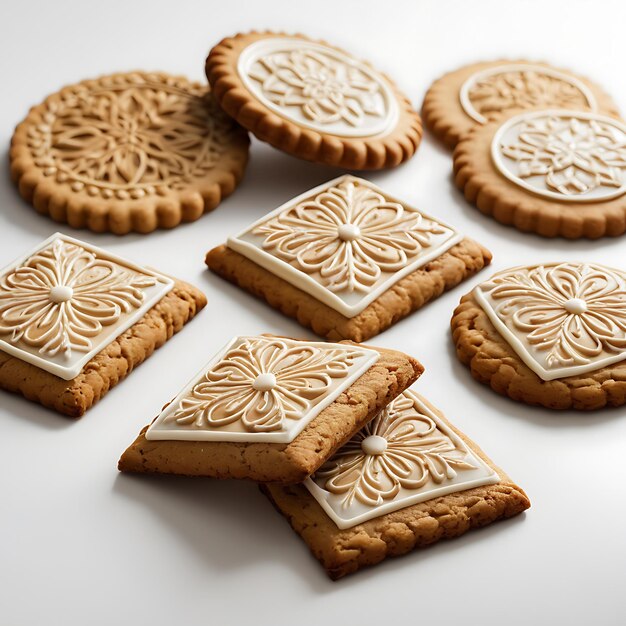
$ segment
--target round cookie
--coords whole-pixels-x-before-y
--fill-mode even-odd
[[[614,118],[590,112],[563,109],[523,112],[506,119],[495,120],[476,127],[461,139],[454,152],[455,181],[467,200],[475,204],[480,211],[507,225],[511,225],[524,232],[533,232],[546,237],[560,236],[571,239],[622,235],[626,230],[626,124]]]
[[[106,76],[65,87],[31,109],[27,117],[17,127],[13,136],[10,154],[12,177],[23,197],[34,205],[37,211],[73,227],[124,234],[133,231],[145,233],[198,219],[203,213],[216,207],[223,198],[232,192],[243,175],[248,157],[249,140],[247,133],[219,109],[207,86],[163,73],[132,72]]]
[[[569,108],[599,112],[619,117],[617,109],[610,97],[597,85],[568,71],[554,68],[544,63],[535,63],[522,60],[515,61],[499,60],[468,65],[445,75],[433,83],[425,95],[422,111],[424,122],[433,133],[450,148],[454,148],[462,136],[478,125],[514,110],[523,109]]]
[[[320,41],[314,41],[303,36],[269,32],[253,32],[224,39],[210,51],[206,64],[206,73],[216,97],[223,109],[258,138],[289,154],[310,161],[353,170],[393,168],[410,158],[415,152],[421,140],[422,130],[420,117],[406,98],[385,75],[340,49]]]
[[[474,378],[514,400],[553,409],[570,409],[589,410],[626,404],[626,272],[588,263],[552,263],[511,269],[498,273],[463,297],[451,320],[452,333],[458,357],[471,371]]]

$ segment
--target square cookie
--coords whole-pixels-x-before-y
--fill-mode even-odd
[[[518,514],[531,506],[525,493],[491,462],[477,446],[460,432],[436,409],[422,397],[408,389],[390,403],[313,475],[302,484],[287,486],[272,484],[263,486],[263,491],[306,543],[332,579],[337,579],[361,568],[408,552]]]
[[[211,270],[256,296],[318,334],[331,340],[366,341],[480,270],[492,260],[489,251],[446,224],[421,212],[390,196],[366,180],[346,175],[306,192],[278,208],[207,254],[206,263]]]
[[[423,368],[416,360],[398,351],[359,345],[350,342],[332,343],[301,341],[267,335],[251,337],[236,337],[207,364],[149,426],[143,429],[136,440],[122,455],[118,466],[122,472],[172,474],[221,478],[235,478],[290,483],[302,481],[327,460],[333,452],[422,374]]]
[[[82,241],[57,233],[0,272],[0,388],[17,393],[73,418],[80,416],[191,319],[207,304],[205,296],[192,286],[139,266]]]

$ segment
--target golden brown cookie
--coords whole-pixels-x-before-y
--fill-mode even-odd
[[[504,224],[513,226],[523,232],[533,232],[546,237],[560,236],[570,239],[623,235],[626,229],[626,124],[613,118],[588,112],[561,109],[520,113],[504,120],[492,121],[477,127],[459,142],[454,152],[455,181],[467,200],[475,204],[479,210]]]
[[[458,358],[470,368],[474,378],[514,400],[553,409],[593,410],[609,406],[622,406],[626,401],[626,272],[589,263],[553,263],[509,270],[499,273],[463,297],[450,322]]]
[[[237,337],[209,363],[138,437],[119,460],[119,471],[138,473],[156,473],[290,483],[302,481],[322,464],[332,453],[388,403],[417,379],[424,369],[416,360],[400,352],[348,343],[330,344],[294,340],[264,335],[256,337]]]
[[[312,40],[300,34],[291,35],[266,31],[241,34],[223,40],[211,50],[206,63],[206,73],[216,98],[225,111],[258,138],[285,152],[300,158],[337,167],[360,170],[394,167],[410,158],[416,151],[421,139],[422,129],[419,115],[391,80],[368,64],[325,42]]]
[[[531,505],[527,496],[504,472],[495,466],[475,444],[459,431],[435,408],[422,397],[409,390],[398,397],[358,433],[305,483],[291,486],[263,485],[263,491],[301,537],[332,579],[337,579],[390,557],[402,555],[411,551],[521,513]]]
[[[497,117],[507,115],[516,110],[563,108],[593,111],[619,117],[616,106],[610,97],[596,84],[569,71],[554,68],[545,63],[538,63],[521,60],[499,60],[472,64],[449,73],[434,82],[425,95],[422,110],[424,122],[433,133],[450,148],[454,148],[462,136],[475,127]]]
[[[214,208],[235,189],[245,170],[249,145],[248,134],[220,110],[207,87],[178,76],[155,72],[133,72],[106,76],[65,87],[33,108],[15,130],[10,151],[11,175],[22,196],[34,205],[37,211],[72,227],[123,234],[133,231],[147,233],[159,228],[172,228],[183,222],[193,221]]]
[[[392,197],[366,180],[350,176],[343,176],[307,192],[278,208],[220,246],[207,253],[206,262],[211,270],[256,296],[320,335],[332,340],[344,339],[364,341],[383,331],[480,270],[491,262],[491,253],[453,228]]]
[[[41,243],[34,252],[4,269],[0,275],[0,388],[16,393],[71,417],[79,417],[176,333],[206,305],[206,297],[196,288],[153,271],[138,267],[104,251],[74,239],[58,234]]]

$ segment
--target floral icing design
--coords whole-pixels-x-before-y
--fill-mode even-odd
[[[545,189],[564,198],[583,198],[594,192],[594,197],[612,196],[626,184],[626,132],[608,120],[586,116],[548,114],[530,116],[524,120],[522,115],[511,140],[503,139],[497,148],[502,155],[515,162],[516,168],[513,180],[517,178],[528,181],[533,189],[540,192]]]
[[[620,354],[626,350],[626,274],[604,267],[588,264],[563,263],[557,265],[526,268],[499,275],[481,286],[481,290],[488,294],[496,315],[509,327],[523,334],[526,342],[541,354],[548,368],[589,364],[601,356]]]
[[[377,507],[396,498],[402,490],[418,491],[432,481],[439,486],[455,478],[458,472],[477,469],[462,444],[454,441],[440,429],[432,418],[418,410],[414,398],[406,393],[399,396],[360,431],[314,474],[313,479],[318,486],[330,493],[341,496],[341,506],[345,509],[352,507],[356,501],[370,507]]]
[[[536,68],[512,68],[507,70],[494,72],[489,70],[470,77],[467,90],[468,113],[480,122],[491,116],[515,109],[566,108],[586,110],[594,107],[589,95],[578,86],[578,82],[571,79],[564,74],[553,72],[547,72],[538,67]]]
[[[38,349],[41,354],[47,356],[63,355],[68,360],[72,355],[72,351],[89,352],[92,348],[92,339],[98,336],[105,327],[117,323],[123,315],[139,308],[144,300],[144,289],[156,284],[156,278],[121,266],[75,244],[56,239],[52,244],[33,255],[26,262],[0,278],[0,335],[9,335],[8,340],[13,344],[21,343]]]
[[[237,423],[246,431],[258,433],[284,430],[286,420],[299,420],[326,394],[335,380],[347,377],[355,359],[362,353],[348,349],[325,348],[304,344],[291,345],[280,339],[258,337],[244,339],[225,354],[181,400],[177,409],[166,418],[164,422],[175,422],[179,425],[196,429],[215,429]]]
[[[154,194],[163,194],[169,189],[181,189],[213,168],[219,159],[233,125],[207,95],[205,88],[182,79],[157,75],[127,74],[108,77],[67,88],[54,97],[48,99],[42,122],[29,130],[29,145],[34,159],[45,175],[70,185],[73,190],[104,198],[135,199]]]
[[[351,181],[344,181],[312,198],[287,208],[277,216],[254,229],[253,234],[264,237],[263,249],[306,274],[313,275],[325,287],[333,292],[367,292],[380,281],[383,273],[393,273],[403,269],[409,261],[417,257],[433,244],[433,236],[448,233],[449,229],[396,202],[387,200],[374,189]]]
[[[296,49],[278,49],[257,59],[248,71],[248,76],[256,82],[262,96],[281,109],[298,111],[304,119],[321,127],[336,123],[343,123],[353,128],[365,127],[369,119],[381,119],[387,114],[386,96],[380,79],[363,65],[352,60],[341,60],[340,55],[330,49],[326,50],[320,46],[310,47],[301,42]]]

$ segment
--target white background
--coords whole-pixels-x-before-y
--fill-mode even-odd
[[[115,464],[122,451],[213,352],[235,334],[270,332],[312,337],[298,325],[205,271],[204,252],[289,198],[338,175],[338,171],[299,161],[253,141],[249,168],[240,189],[212,213],[191,224],[145,236],[116,237],[59,227],[65,232],[192,282],[207,292],[209,305],[195,320],[79,421],[72,421],[4,392],[0,399],[0,623],[7,626],[147,624],[260,625],[381,624],[402,620],[417,624],[624,624],[626,551],[626,409],[607,410],[590,414],[556,413],[516,404],[477,384],[455,357],[447,323],[461,295],[492,272],[512,265],[547,260],[590,260],[626,268],[626,239],[573,242],[541,239],[497,224],[466,203],[451,181],[451,155],[427,133],[416,156],[399,169],[369,176],[393,194],[452,223],[493,250],[493,266],[374,340],[379,345],[403,349],[419,358],[428,369],[416,386],[526,489],[534,506],[521,517],[383,564],[334,584],[252,483],[119,476]],[[390,74],[418,108],[430,82],[445,72],[472,61],[521,56],[572,68],[604,85],[625,111],[626,5],[622,2],[387,1],[243,2],[136,2],[3,2],[0,10],[2,179],[0,183],[0,266],[8,262],[60,228],[22,201],[9,181],[7,150],[13,126],[47,94],[81,79],[129,69],[160,69],[202,80],[207,50],[224,36],[251,29],[298,31],[336,43]]]

